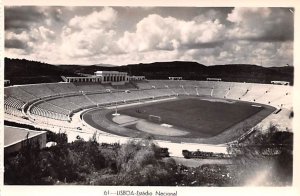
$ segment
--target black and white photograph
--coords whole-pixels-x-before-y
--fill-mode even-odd
[[[172,196],[182,195],[176,189],[183,187],[292,187],[294,182],[294,135],[295,131],[294,122],[295,103],[294,99],[295,67],[294,54],[295,7],[291,6],[195,6],[186,6],[87,5],[18,5],[3,5],[4,39],[3,96],[3,186],[19,185],[26,186],[38,185],[57,186],[111,186],[116,187],[98,195],[149,195]],[[162,190],[140,192],[136,190],[117,189],[121,187],[170,187]]]

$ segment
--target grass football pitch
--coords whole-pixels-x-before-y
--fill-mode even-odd
[[[241,102],[234,102],[230,103],[222,102],[214,102],[197,98],[185,98],[181,99],[178,99],[166,102],[161,102],[127,108],[121,109],[118,111],[123,114],[143,119],[148,119],[150,115],[160,116],[161,120],[160,124],[164,123],[172,125],[180,129],[188,131],[190,133],[185,137],[195,137],[208,138],[217,135],[225,130],[238,123],[261,111],[265,107],[255,107],[251,106],[251,103]]]

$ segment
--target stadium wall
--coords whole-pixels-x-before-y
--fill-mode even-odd
[[[46,135],[46,131],[35,131],[27,129],[5,126],[4,131],[5,138],[7,138],[5,142],[4,149],[4,153],[6,154],[10,154],[16,152],[18,152],[21,148],[26,146],[29,143],[33,145],[37,145],[38,144],[40,148],[42,148],[46,147],[47,136]],[[9,136],[12,135],[14,136]]]

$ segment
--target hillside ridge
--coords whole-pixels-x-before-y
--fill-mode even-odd
[[[288,81],[293,85],[294,75],[294,67],[289,66],[283,67],[266,67],[250,64],[235,64],[213,65],[207,66],[196,62],[188,61],[155,62],[149,63],[130,64],[121,66],[115,66],[106,64],[103,66],[100,64],[88,66],[86,65],[55,65],[22,59],[15,59],[5,58],[5,79],[10,79],[12,84],[25,84],[38,83],[57,82],[62,81],[60,75],[69,76],[78,76],[78,73],[83,73],[92,74],[96,71],[100,70],[107,71],[122,71],[127,72],[131,75],[144,75],[148,79],[168,79],[169,76],[179,76],[186,80],[206,80],[206,78],[222,78],[223,81],[240,82],[269,83],[274,80]]]

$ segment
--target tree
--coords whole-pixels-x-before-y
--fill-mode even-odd
[[[293,159],[292,151],[293,149],[293,133],[280,131],[276,125],[270,124],[269,128],[263,132],[261,129],[257,129],[254,135],[250,137],[247,141],[233,145],[228,148],[228,152],[234,157],[235,170],[232,171],[236,177],[236,181],[235,184],[245,185],[246,184],[253,184],[255,181],[257,185],[289,185],[292,183]],[[258,178],[265,179],[260,181],[259,182]]]
[[[174,179],[176,165],[174,161],[164,161],[159,155],[159,147],[154,144],[152,140],[148,138],[139,141],[135,141],[131,140],[126,144],[122,145],[118,153],[117,160],[118,175],[116,179],[116,184],[121,185],[175,185],[175,177]]]

